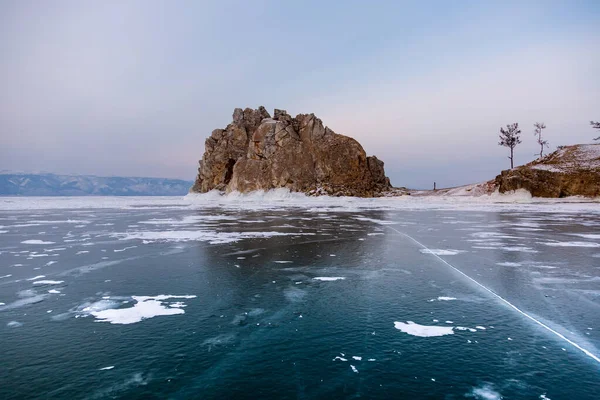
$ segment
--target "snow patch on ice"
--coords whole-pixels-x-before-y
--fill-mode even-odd
[[[440,301],[450,301],[457,300],[457,298],[453,297],[444,296],[440,296],[435,299],[431,299],[427,301],[429,302]]]
[[[534,253],[538,253],[538,251],[526,246],[503,246],[505,247],[500,247],[501,250],[512,252],[517,252]]]
[[[29,239],[31,240],[27,240],[20,242],[23,244],[34,244],[39,245],[50,244],[54,244],[55,242],[39,240],[37,239]]]
[[[117,252],[121,252],[125,251],[129,249],[137,248],[137,246],[129,246],[127,247],[126,247],[122,249],[115,249],[112,251]]]
[[[331,281],[344,280],[347,278],[343,277],[315,277],[312,279],[322,281]]]
[[[233,243],[245,239],[268,238],[279,236],[285,236],[314,235],[314,233],[303,233],[263,232],[226,232],[210,230],[199,230],[195,231],[141,231],[135,232],[115,233],[110,235],[121,240],[133,240],[135,239],[147,241],[148,243],[154,241],[171,241],[175,242],[188,241],[203,241],[212,244],[216,244]]]
[[[431,254],[440,256],[444,256],[457,255],[457,254],[465,252],[464,250],[441,249],[440,249],[420,249],[420,252],[424,254]]]
[[[575,241],[573,242],[538,242],[538,244],[542,244],[547,246],[558,247],[575,247],[592,248],[596,248],[600,247],[600,243]]]
[[[394,327],[399,330],[410,335],[421,337],[431,337],[449,335],[454,334],[453,327],[437,326],[431,326],[421,325],[417,324],[412,321],[408,321],[405,323],[396,321],[394,323]]]
[[[157,296],[130,296],[135,302],[134,307],[111,309],[106,309],[98,311],[91,311],[90,314],[94,316],[100,322],[108,322],[112,324],[131,324],[139,322],[145,319],[161,316],[181,314],[185,313],[181,306],[181,302],[178,301],[176,307],[172,307],[163,303],[170,299],[191,299],[197,297],[194,295],[159,295]]]
[[[600,234],[574,234],[572,235],[577,236],[588,239],[596,240],[600,239]]]
[[[397,222],[390,221],[377,219],[362,217],[354,217],[354,219],[367,222],[371,222],[376,224],[385,225],[390,225],[397,224]]]
[[[515,267],[520,267],[521,265],[520,263],[512,262],[500,262],[496,264],[500,266]]]

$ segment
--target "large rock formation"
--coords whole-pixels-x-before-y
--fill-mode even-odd
[[[255,110],[235,108],[232,121],[225,129],[215,129],[205,143],[205,151],[198,170],[198,176],[190,192],[205,192],[215,189],[225,191],[237,191],[244,192],[285,187],[292,191],[319,194],[368,197],[378,196],[391,187],[389,179],[385,176],[384,163],[373,156],[368,157],[360,144],[352,138],[338,134],[323,125],[322,121],[313,114],[300,114],[293,118],[284,110],[275,110],[272,118],[263,106]]]
[[[545,157],[520,167],[504,171],[496,177],[495,183],[501,193],[519,189],[526,189],[535,197],[550,197],[554,198],[578,195],[590,197],[600,196],[600,144],[581,145],[565,146]]]

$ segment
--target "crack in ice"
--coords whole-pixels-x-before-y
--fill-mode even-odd
[[[514,305],[504,298],[458,269],[433,252],[431,252],[429,248],[411,236],[390,226],[386,227],[408,238],[429,252],[433,256],[483,289],[520,314],[524,316],[571,345],[579,350],[600,364],[600,358],[594,354],[550,327],[547,325],[531,316]]]

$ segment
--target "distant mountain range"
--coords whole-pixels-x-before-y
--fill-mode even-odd
[[[45,173],[2,173],[0,175],[0,196],[174,196],[187,194],[193,182],[189,181],[174,179],[129,177],[102,177],[87,175],[60,175]]]

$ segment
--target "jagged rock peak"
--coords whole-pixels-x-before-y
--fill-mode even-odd
[[[368,157],[360,144],[352,138],[338,134],[324,125],[322,121],[313,114],[299,114],[292,118],[285,110],[275,109],[272,117],[263,106],[256,109],[235,108],[231,122],[225,129],[215,129],[205,142],[205,151],[198,170],[198,176],[190,192],[205,192],[214,190],[247,192],[285,187],[293,191],[316,195],[321,194],[369,197],[378,196],[391,189],[390,181],[385,175],[383,162],[374,156]]]

